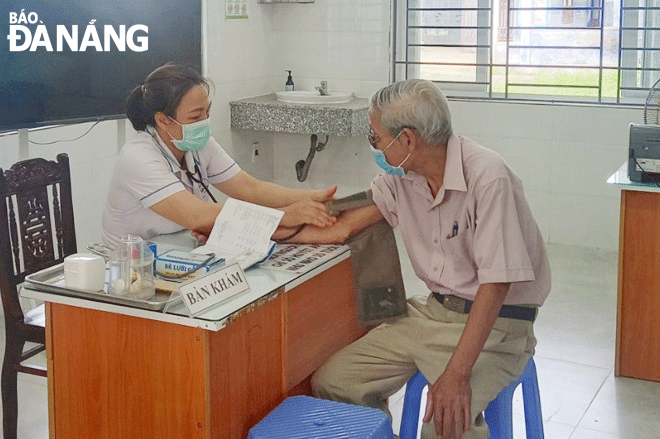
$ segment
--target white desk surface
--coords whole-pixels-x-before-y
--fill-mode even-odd
[[[607,183],[612,184],[623,190],[627,190],[647,192],[653,192],[660,193],[660,187],[654,183],[640,183],[631,181],[628,176],[628,163],[627,161],[622,164],[618,170],[607,179]]]
[[[168,322],[215,331],[219,330],[224,327],[233,314],[283,286],[285,292],[290,290],[350,257],[350,250],[349,246],[344,246],[344,251],[332,259],[302,274],[298,274],[270,269],[256,268],[248,270],[245,273],[250,290],[220,305],[193,318],[189,317],[182,303],[175,304],[167,313],[142,309],[61,295],[56,293],[38,291],[24,287],[21,291],[21,296],[49,302],[69,305],[79,307],[98,310]]]

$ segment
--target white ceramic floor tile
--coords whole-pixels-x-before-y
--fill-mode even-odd
[[[573,433],[570,437],[570,439],[629,439],[633,436],[621,436],[614,434],[606,433],[598,431],[577,427]],[[649,438],[653,438],[658,436],[643,436]],[[551,436],[546,436],[549,438]]]
[[[548,439],[569,439],[575,428],[575,426],[549,421],[544,421],[544,436]],[[526,439],[525,419],[523,414],[513,414],[513,439]]]
[[[545,438],[550,439],[569,439],[572,432],[574,431],[575,427],[568,425],[550,421],[546,421],[544,424],[544,434]],[[514,431],[514,439],[521,439],[526,436],[516,436]]]
[[[594,398],[609,374],[612,370],[561,361],[553,360],[535,356],[538,377],[543,419],[569,425],[577,426]],[[522,413],[522,404],[514,405],[514,412]],[[521,401],[519,392],[514,398],[514,402]]]
[[[392,427],[394,434],[399,434],[400,429],[400,425],[402,417],[403,401],[403,397],[397,399],[393,398],[390,398],[389,408],[392,415]]]
[[[660,383],[628,378],[615,377],[611,373],[579,424],[583,428],[616,434],[623,438],[627,439],[660,438]]]
[[[608,293],[602,290],[603,299],[596,298],[598,292],[590,293],[593,301],[577,298],[575,287],[569,284],[554,283],[552,292],[545,305],[541,308],[535,330],[538,342],[536,349],[536,355],[548,358],[603,368],[612,368],[614,364],[614,355],[616,320],[616,311],[608,306],[603,306],[602,300],[609,300],[614,304],[615,298],[607,299]]]
[[[48,432],[48,398],[47,387],[42,385],[38,385],[25,381],[19,380],[18,385],[18,392],[19,398],[17,436],[18,438],[41,439],[46,439],[49,437]]]
[[[598,250],[560,245],[549,245],[548,250],[552,272],[552,290],[540,311],[535,327],[538,342],[536,355],[549,358],[605,368],[612,368],[614,364],[614,349],[616,325],[617,255],[612,251]]]
[[[390,411],[392,415],[392,423],[393,431],[395,435],[399,434],[402,416],[403,405],[406,387],[405,385],[402,389],[390,397],[389,402]],[[426,396],[427,388],[423,391],[420,403],[420,408],[417,438],[419,439],[421,435],[421,425],[424,413],[426,402]]]

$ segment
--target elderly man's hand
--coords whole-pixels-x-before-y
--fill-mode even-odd
[[[471,397],[470,376],[461,374],[455,371],[447,369],[429,389],[427,397],[426,409],[423,421],[428,422],[433,419],[436,432],[441,439],[460,439],[465,432],[470,429],[472,417],[471,412]]]

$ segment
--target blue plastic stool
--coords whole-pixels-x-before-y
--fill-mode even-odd
[[[513,439],[512,406],[513,393],[519,384],[523,384],[523,399],[526,428],[526,438],[531,439],[544,439],[543,424],[535,362],[530,358],[521,376],[512,382],[505,388],[500,393],[488,406],[485,412],[486,421],[489,427],[491,439]],[[400,439],[416,439],[418,426],[422,391],[428,383],[421,373],[417,372],[408,382],[403,404],[402,419],[400,430]]]
[[[417,372],[408,382],[406,388],[402,412],[402,417],[399,434],[400,439],[416,439],[418,427],[422,392],[427,385],[427,381],[421,373]]]
[[[248,439],[394,439],[390,419],[380,410],[349,404],[315,398],[307,396],[296,396],[287,398],[249,431]]]
[[[496,399],[489,404],[485,412],[485,417],[489,427],[491,439],[513,439],[512,413],[512,401],[514,392],[518,385],[522,384],[523,401],[526,429],[526,438],[531,439],[544,439],[543,422],[536,369],[534,361],[530,358],[521,376],[512,382],[500,392]]]

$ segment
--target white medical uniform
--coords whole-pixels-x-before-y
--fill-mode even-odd
[[[187,190],[199,198],[207,201],[211,201],[201,184],[191,180],[169,149],[162,141],[154,129],[149,127],[147,132],[140,132],[121,149],[115,166],[103,215],[103,243],[114,249],[122,237],[130,234],[147,240],[157,235],[172,233],[183,230],[182,226],[152,211],[151,206],[180,191]],[[195,178],[209,185],[221,183],[230,179],[240,172],[240,167],[211,136],[207,144],[199,152],[185,152],[185,165]],[[195,164],[199,171],[196,173]]]

